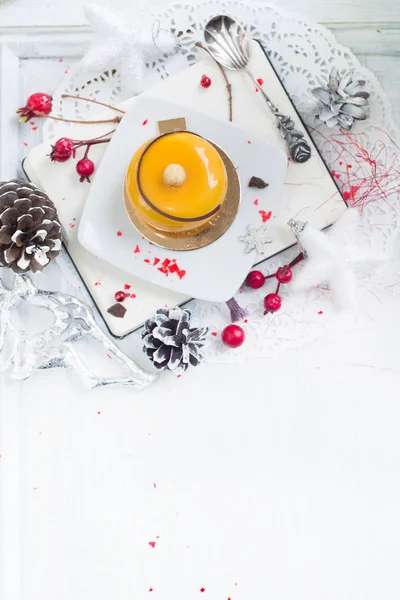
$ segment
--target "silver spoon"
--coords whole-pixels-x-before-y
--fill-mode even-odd
[[[311,149],[302,132],[295,128],[295,123],[291,117],[283,115],[273,103],[255,78],[247,68],[251,54],[250,40],[243,28],[229,16],[220,15],[210,20],[205,27],[204,36],[208,50],[215,60],[222,66],[232,70],[242,70],[246,72],[265,100],[269,108],[275,117],[277,126],[282,137],[286,142],[290,156],[294,162],[302,163],[307,161],[311,155]]]

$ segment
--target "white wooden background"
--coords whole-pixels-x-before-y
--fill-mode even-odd
[[[140,402],[132,402],[132,395],[126,390],[115,391],[111,401],[106,392],[83,396],[68,384],[65,374],[50,374],[48,390],[57,390],[57,399],[43,392],[42,380],[34,379],[22,396],[16,383],[5,385],[0,375],[0,393],[14,396],[17,403],[7,402],[8,412],[0,406],[0,456],[6,446],[9,456],[1,464],[3,479],[12,490],[0,495],[0,600],[77,600],[135,598],[131,565],[143,557],[124,556],[115,549],[130,544],[132,522],[118,522],[119,514],[128,515],[136,494],[114,468],[123,458],[136,461],[145,446],[143,434],[169,418],[171,412],[177,417],[172,439],[178,445],[169,453],[182,467],[182,479],[187,471],[183,459],[192,441],[183,433],[188,422],[201,433],[201,415],[213,415],[216,441],[218,424],[226,422],[221,405],[212,404],[212,392],[200,398],[199,381],[216,395],[223,378],[232,395],[231,412],[242,420],[239,398],[246,398],[246,410],[254,414],[262,377],[271,374],[268,390],[263,392],[269,412],[265,423],[257,418],[242,438],[265,440],[266,447],[254,445],[254,457],[262,453],[271,458],[262,467],[271,477],[271,501],[275,502],[274,485],[284,500],[279,504],[282,524],[288,523],[287,547],[301,558],[298,572],[282,560],[282,530],[271,521],[271,531],[276,531],[276,544],[265,543],[271,550],[268,593],[261,597],[349,600],[399,600],[398,566],[400,557],[399,476],[398,340],[400,335],[398,311],[387,312],[387,326],[371,332],[361,331],[344,340],[324,340],[308,349],[268,362],[253,361],[241,370],[242,381],[235,379],[234,369],[204,368],[207,384],[195,374],[182,379],[179,394],[175,394],[176,386],[159,384]],[[15,110],[27,90],[36,91],[49,82],[49,77],[62,77],[65,67],[80,54],[79,42],[87,40],[89,32],[84,23],[81,0],[0,0],[0,114],[13,113],[13,121],[0,118],[1,177],[12,176],[18,147],[23,146],[25,131],[20,127],[20,140],[15,135]],[[279,0],[280,6],[304,12],[330,28],[341,42],[352,49],[366,66],[375,72],[393,103],[395,116],[400,123],[400,0]],[[12,518],[13,491],[21,487],[21,513]],[[172,442],[167,430],[158,432],[162,449],[170,447]],[[237,448],[236,430],[227,431],[226,447]],[[48,496],[37,491],[38,479],[50,489]],[[157,482],[163,477],[161,455],[153,466],[160,471]],[[38,436],[44,444],[33,453]],[[311,587],[302,580],[303,575],[313,583]],[[233,455],[240,466],[240,453]],[[313,500],[307,510],[307,496]]]

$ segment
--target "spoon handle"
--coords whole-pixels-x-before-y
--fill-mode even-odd
[[[291,159],[295,162],[302,163],[307,161],[311,156],[311,149],[302,132],[295,128],[295,124],[292,118],[282,114],[279,110],[273,103],[255,77],[248,71],[246,71],[252,81],[261,94],[276,120],[276,124],[281,136],[285,140]]]

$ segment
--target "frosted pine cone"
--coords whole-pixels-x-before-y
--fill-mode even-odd
[[[61,228],[55,206],[45,193],[41,191],[33,184],[23,180],[17,179],[7,182],[0,182],[0,266],[10,268],[17,273],[34,272],[41,271],[54,258],[58,255],[61,247]]]
[[[203,358],[202,350],[208,332],[208,328],[190,328],[191,312],[176,307],[169,309],[159,309],[154,318],[146,321],[142,335],[144,342],[143,350],[153,363],[155,367],[161,370],[167,369],[180,371],[184,371],[190,366],[198,366]]]
[[[316,108],[315,112],[319,120],[325,124],[328,128],[339,127],[350,130],[353,125],[355,120],[365,120],[369,113],[368,108],[368,100],[370,93],[361,90],[366,81],[360,80],[353,80],[354,73],[348,72],[341,77],[336,68],[332,68],[326,88],[320,87],[313,89],[312,92],[321,104]]]

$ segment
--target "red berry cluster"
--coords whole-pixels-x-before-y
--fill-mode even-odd
[[[77,149],[86,145],[85,155],[76,163],[76,170],[80,178],[80,182],[86,181],[90,182],[90,177],[93,173],[95,169],[94,163],[87,157],[91,146],[95,144],[110,142],[110,138],[103,137],[101,138],[95,138],[91,140],[75,140],[65,137],[61,138],[55,142],[49,156],[52,161],[60,162],[64,162],[68,160],[72,157],[75,158]]]
[[[303,253],[300,253],[290,264],[279,267],[275,273],[266,276],[260,271],[251,271],[246,278],[246,285],[253,289],[258,289],[262,287],[267,279],[276,278],[278,284],[275,292],[267,294],[264,299],[264,307],[265,309],[264,314],[277,312],[281,308],[282,302],[281,298],[278,294],[281,285],[289,283],[293,278],[292,268],[301,261],[302,261],[304,257]]]

